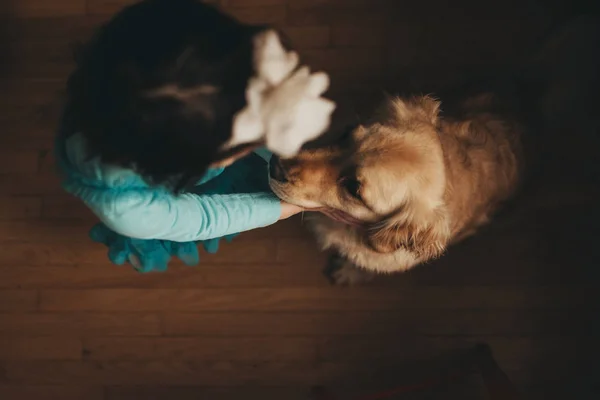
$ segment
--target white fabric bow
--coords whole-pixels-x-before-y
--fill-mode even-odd
[[[224,146],[228,148],[245,143],[264,141],[269,150],[283,157],[294,156],[306,142],[316,138],[329,127],[331,116],[336,103],[321,97],[329,85],[329,76],[325,73],[310,73],[309,68],[304,66],[292,73],[297,67],[299,59],[297,52],[287,52],[283,47],[276,32],[271,30],[258,34],[254,41],[254,63],[257,75],[250,79],[246,91],[247,107],[241,110],[234,118],[232,137]]]

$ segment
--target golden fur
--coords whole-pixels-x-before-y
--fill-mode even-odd
[[[350,264],[372,271],[386,273],[404,271],[441,255],[448,246],[470,235],[488,221],[501,204],[515,194],[521,180],[523,167],[521,137],[525,129],[514,115],[499,108],[497,98],[490,92],[464,98],[450,107],[454,112],[440,116],[440,102],[428,96],[389,99],[372,120],[353,129],[348,136],[330,147],[303,151],[294,159],[274,160],[286,178],[270,180],[272,189],[283,200],[309,208],[321,208],[325,211],[341,210],[363,226],[353,226],[316,213],[309,224],[322,249],[333,249]],[[337,281],[348,279],[338,272]]]

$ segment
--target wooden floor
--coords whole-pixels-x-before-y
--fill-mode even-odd
[[[592,381],[587,376],[598,363],[598,285],[600,222],[597,190],[568,178],[540,197],[539,207],[523,216],[500,222],[486,233],[450,250],[441,260],[404,275],[380,279],[366,287],[347,289],[330,287],[320,272],[325,259],[304,231],[298,218],[242,235],[215,255],[203,255],[201,265],[192,269],[175,263],[167,273],[142,275],[107,263],[106,249],[87,240],[87,232],[95,220],[85,208],[62,193],[53,170],[51,147],[64,79],[71,67],[68,44],[86,35],[97,18],[89,6],[112,2],[92,1],[79,10],[80,1],[63,1],[74,15],[58,17],[47,9],[52,2],[19,1],[20,12],[37,18],[5,19],[2,24],[0,109],[0,400],[260,399],[306,399],[311,386],[322,385],[341,390],[379,388],[406,382],[418,368],[428,369],[440,359],[480,342],[489,343],[500,366],[530,398],[585,398],[567,396]],[[339,28],[335,37],[319,20],[309,20],[310,27],[288,29],[304,46],[319,48],[354,37],[362,40],[364,55],[374,51],[370,45],[377,39]],[[263,15],[277,19],[277,1],[264,1]],[[312,49],[314,58],[335,61],[337,53]],[[239,9],[237,13],[251,19],[253,14]]]

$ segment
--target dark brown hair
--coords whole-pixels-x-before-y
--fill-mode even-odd
[[[252,62],[253,52],[252,37],[265,28],[244,25],[208,5],[192,0],[146,0],[124,9],[98,30],[90,42],[82,48],[77,61],[77,67],[68,80],[66,122],[70,133],[82,132],[87,139],[89,156],[100,156],[100,161],[134,168],[151,183],[174,183],[174,188],[180,188],[203,174],[210,164],[223,157],[218,150],[230,137],[233,116],[246,105],[245,90],[248,80],[254,72]]]

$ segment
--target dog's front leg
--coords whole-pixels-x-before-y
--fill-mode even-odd
[[[371,281],[375,274],[355,265],[337,252],[330,257],[326,266],[323,271],[324,274],[333,286],[356,286]]]

